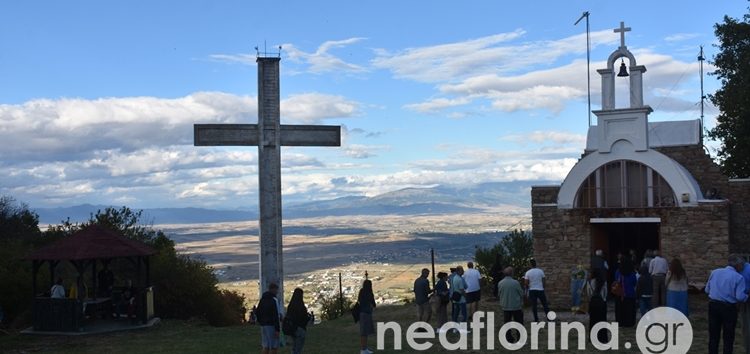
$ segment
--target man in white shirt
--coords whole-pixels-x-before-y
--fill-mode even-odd
[[[57,298],[61,299],[66,297],[66,292],[63,285],[63,281],[62,278],[58,278],[56,282],[51,288],[50,293],[50,297],[53,298]]]
[[[668,271],[669,265],[666,259],[661,256],[659,250],[654,250],[653,253],[654,258],[651,261],[649,265],[649,273],[651,274],[653,283],[652,308],[655,308],[666,305],[666,275]]]
[[[468,306],[468,315],[470,319],[473,318],[473,314],[478,310],[478,306],[480,298],[480,281],[481,275],[478,270],[475,269],[473,262],[468,262],[467,265],[468,269],[464,273],[463,277],[466,283],[466,302]]]
[[[544,289],[545,283],[545,276],[543,271],[537,267],[536,261],[533,258],[530,262],[531,268],[524,274],[524,281],[525,285],[528,290],[528,296],[530,301],[535,322],[539,322],[537,308],[537,300],[541,301],[545,315],[550,311]]]

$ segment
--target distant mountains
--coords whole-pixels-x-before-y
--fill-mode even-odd
[[[406,215],[429,214],[477,213],[492,209],[506,209],[511,210],[530,207],[530,186],[535,185],[547,185],[555,183],[547,181],[517,181],[515,182],[497,182],[485,183],[469,186],[455,186],[443,185],[430,188],[408,188],[382,194],[374,197],[350,196],[329,200],[299,203],[289,203],[283,207],[284,217],[289,219],[309,217],[363,215]],[[211,223],[255,220],[259,217],[257,210],[222,210],[198,208],[154,208],[143,210],[146,220],[155,224]],[[40,225],[56,224],[69,218],[73,223],[88,220],[91,214],[108,206],[84,204],[76,206],[53,208],[38,208],[34,210],[40,215]]]

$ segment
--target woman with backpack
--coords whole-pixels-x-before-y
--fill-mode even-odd
[[[368,279],[363,282],[363,285],[359,292],[357,302],[358,302],[360,333],[361,354],[370,354],[373,352],[368,349],[367,343],[368,335],[375,335],[375,328],[372,315],[376,306],[372,286],[372,282]]]
[[[305,342],[307,325],[310,319],[309,314],[303,300],[304,293],[302,289],[296,288],[293,293],[287,309],[282,328],[285,334],[293,339],[292,354],[301,354]]]

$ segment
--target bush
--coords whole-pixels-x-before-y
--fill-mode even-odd
[[[222,290],[216,294],[216,298],[209,303],[209,310],[207,314],[208,323],[213,326],[225,326],[238,325],[243,323],[245,319],[246,308],[245,305],[245,297],[237,292],[228,290]]]
[[[523,275],[529,268],[529,262],[533,255],[533,244],[531,234],[522,230],[513,230],[495,245],[488,248],[477,248],[475,255],[475,261],[477,268],[484,276],[489,278],[492,276],[491,271],[498,254],[501,256],[501,264],[503,268],[509,266],[514,268],[516,277]]]
[[[326,320],[332,320],[350,313],[353,303],[351,299],[344,297],[343,300],[343,307],[338,294],[332,293],[332,294],[322,297],[319,301],[321,315],[321,319]]]

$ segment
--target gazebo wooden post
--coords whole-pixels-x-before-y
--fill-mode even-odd
[[[93,299],[96,300],[98,293],[97,295],[98,290],[97,285],[97,280],[96,263],[97,263],[96,259],[92,259],[94,260],[91,260],[92,264],[92,277],[93,289],[92,293],[93,295]]]
[[[150,261],[149,256],[145,256],[144,259],[145,266],[146,270],[146,287],[150,287],[151,286],[150,271]]]
[[[37,260],[33,260],[32,263],[32,273],[33,277],[32,282],[32,286],[33,298],[37,298],[36,297],[38,293],[37,288],[37,277],[40,264],[41,263]]]
[[[141,262],[142,258],[143,257],[139,256],[137,257],[136,258],[136,274],[137,272],[136,281],[138,285],[138,286],[142,286],[141,278],[142,280],[141,271]]]
[[[58,261],[49,260],[50,276],[50,289],[55,283],[55,269],[58,262]]]

